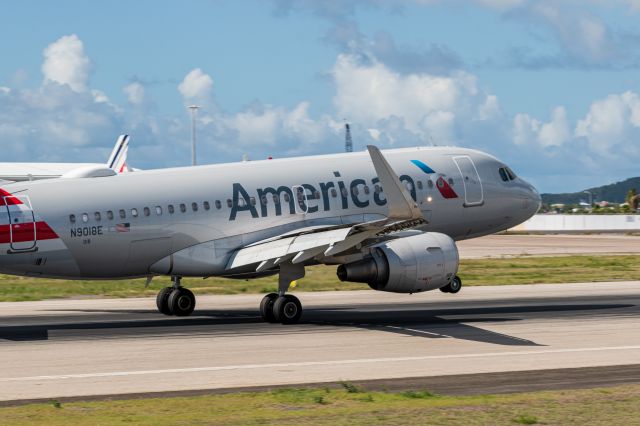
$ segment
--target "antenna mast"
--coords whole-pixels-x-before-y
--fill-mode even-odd
[[[349,124],[345,122],[345,131],[346,129],[345,138],[345,152],[353,152],[353,143]]]

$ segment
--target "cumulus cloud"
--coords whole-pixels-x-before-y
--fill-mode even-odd
[[[602,155],[615,155],[615,151],[624,150],[628,152],[640,153],[640,143],[638,142],[640,135],[640,97],[635,93],[630,91],[617,95],[612,95],[592,103],[586,116],[577,123],[575,130],[575,135],[586,139],[591,150]]]
[[[140,82],[134,82],[127,85],[123,88],[123,91],[127,97],[128,100],[132,105],[139,106],[144,104],[146,100],[145,93],[145,88]]]
[[[212,95],[213,85],[213,79],[199,68],[195,68],[186,75],[181,83],[179,84],[178,89],[186,103],[193,102],[205,102],[209,101]]]
[[[337,59],[332,72],[336,89],[336,93],[333,100],[337,114],[363,126],[383,132],[385,127],[389,130],[405,130],[416,135],[409,142],[414,142],[416,137],[424,141],[432,137],[442,142],[453,143],[457,140],[457,128],[465,120],[485,119],[497,113],[497,98],[488,96],[478,89],[475,76],[461,71],[445,77],[423,73],[402,74],[391,69],[381,62],[374,60],[363,62],[353,55],[341,54]],[[379,140],[380,134],[376,133]]]
[[[43,52],[44,60],[42,67],[42,71],[45,83],[50,82],[54,82],[63,85],[67,85],[76,92],[86,91],[91,69],[91,62],[85,53],[83,43],[76,34],[71,34],[60,38],[56,41],[45,48]]]
[[[514,119],[514,143],[519,145],[536,144],[543,148],[554,147],[559,147],[569,141],[571,134],[565,107],[559,106],[554,109],[549,122],[544,123],[524,113],[517,114]]]

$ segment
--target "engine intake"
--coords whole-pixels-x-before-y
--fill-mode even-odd
[[[358,282],[367,283],[373,289],[383,291],[401,293],[412,293],[436,289],[447,285],[456,274],[459,263],[458,251],[454,241],[446,235],[438,233],[427,233],[393,240],[375,246],[371,252],[371,256],[362,260],[339,266],[337,272],[338,278],[342,281]]]

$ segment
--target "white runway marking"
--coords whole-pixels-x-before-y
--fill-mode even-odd
[[[272,368],[321,366],[378,363],[434,360],[468,358],[482,358],[512,356],[589,352],[614,351],[640,350],[640,345],[626,346],[583,348],[555,349],[524,351],[479,353],[461,354],[405,357],[354,359],[327,361],[317,361],[286,363],[255,364],[184,368],[153,370],[123,371],[57,375],[49,375],[25,377],[0,378],[0,382],[39,381],[109,377],[180,373],[207,372]]]

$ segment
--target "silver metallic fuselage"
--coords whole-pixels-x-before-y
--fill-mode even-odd
[[[54,232],[45,239],[34,236],[33,241],[13,242],[11,234],[0,241],[0,272],[21,275],[74,278],[119,278],[158,274],[152,265],[174,253],[191,254],[196,265],[194,276],[229,275],[227,264],[232,253],[246,245],[305,227],[368,222],[385,216],[384,193],[376,192],[376,173],[367,152],[354,153],[144,171],[110,177],[43,181],[5,185],[1,189],[24,202],[25,209],[33,211],[34,222],[44,222]],[[383,151],[385,157],[415,198],[427,222],[420,230],[444,233],[457,240],[482,236],[510,228],[530,218],[539,208],[540,196],[532,186],[520,178],[503,181],[498,170],[506,165],[490,155],[474,150],[451,147],[397,149]],[[0,204],[0,227],[11,232],[14,221],[27,219],[15,217],[19,213],[4,212],[11,206]],[[416,161],[428,167],[422,169]]]

